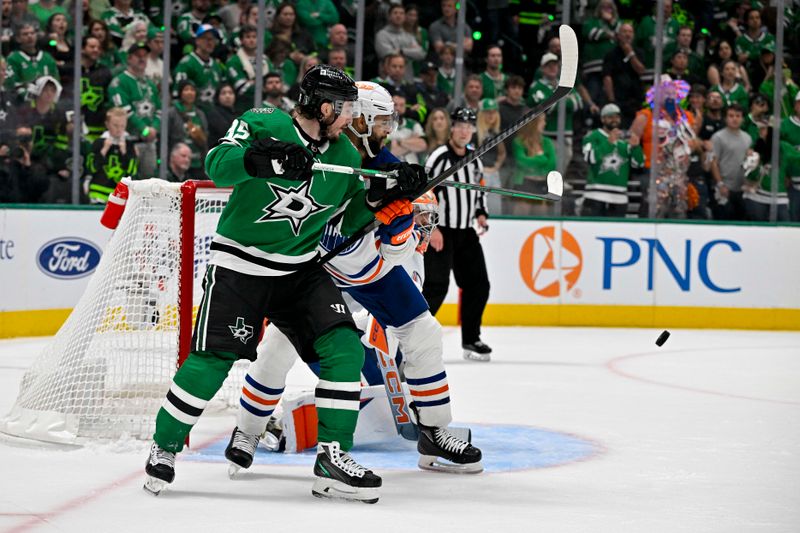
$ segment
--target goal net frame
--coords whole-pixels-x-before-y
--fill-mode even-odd
[[[155,179],[132,181],[125,179],[130,194],[117,228],[104,248],[100,263],[71,314],[23,376],[18,397],[10,413],[0,420],[0,432],[19,437],[56,443],[79,444],[101,440],[150,439],[155,427],[155,417],[177,369],[189,355],[195,314],[202,293],[200,285],[210,253],[208,248],[215,231],[219,216],[231,192],[231,188],[218,188],[210,181],[167,182]],[[240,361],[234,367],[224,385],[209,406],[216,409],[236,406],[248,361]]]

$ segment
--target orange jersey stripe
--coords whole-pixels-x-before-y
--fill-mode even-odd
[[[412,396],[416,396],[423,397],[435,395],[445,392],[449,390],[449,386],[446,384],[439,388],[431,390],[423,391],[411,390]]]
[[[265,400],[258,397],[251,392],[246,388],[242,388],[242,392],[246,397],[259,404],[267,406],[276,405],[279,401],[279,399],[271,400]]]

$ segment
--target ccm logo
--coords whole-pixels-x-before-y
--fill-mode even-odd
[[[74,279],[87,276],[93,272],[99,264],[101,253],[99,248],[91,242],[75,237],[54,240],[47,243],[37,253],[37,265],[44,274],[57,279]]]

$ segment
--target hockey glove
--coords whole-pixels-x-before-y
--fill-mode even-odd
[[[390,203],[375,213],[375,218],[384,225],[390,225],[396,218],[408,215],[413,215],[413,204],[407,199],[398,199]]]
[[[272,139],[267,138],[255,140],[245,152],[244,157],[244,168],[251,176],[261,178],[281,177],[292,180],[310,180],[313,174],[312,167],[314,160],[311,153],[298,144],[279,141]]]
[[[386,244],[390,244],[395,246],[403,244],[413,236],[414,228],[413,214],[396,216],[391,223],[379,226],[376,233],[381,242]]]
[[[399,162],[386,164],[378,167],[378,170],[397,173],[393,186],[389,187],[389,181],[381,179],[375,179],[371,180],[367,198],[368,202],[373,205],[389,202],[401,198],[412,200],[418,196],[417,191],[428,181],[427,170],[420,165]]]

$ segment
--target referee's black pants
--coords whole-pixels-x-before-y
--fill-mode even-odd
[[[425,268],[425,278],[423,293],[433,315],[439,310],[447,294],[451,269],[458,287],[462,289],[461,318],[462,345],[479,341],[482,315],[488,299],[490,286],[487,273],[483,251],[476,233],[473,228],[463,229],[440,227],[445,245],[439,253],[430,246],[424,256]]]

